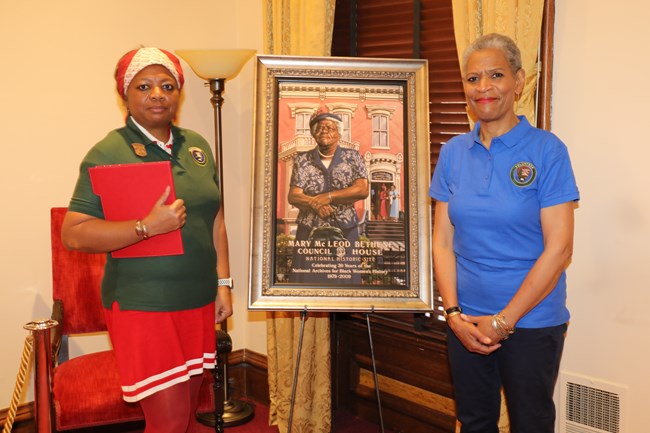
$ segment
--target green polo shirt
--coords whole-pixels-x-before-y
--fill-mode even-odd
[[[184,200],[187,211],[186,223],[181,230],[185,254],[171,256],[115,259],[108,254],[101,288],[103,305],[108,308],[117,300],[122,310],[165,311],[174,311],[201,307],[215,300],[217,283],[216,266],[216,253],[213,242],[213,224],[221,203],[221,194],[218,187],[214,158],[208,143],[198,133],[171,125],[174,142],[172,155],[168,154],[156,144],[145,137],[129,118],[125,127],[112,131],[89,151],[81,163],[79,176],[68,210],[104,218],[100,197],[93,193],[88,171],[90,167],[101,165],[164,161],[171,161],[176,197]]]

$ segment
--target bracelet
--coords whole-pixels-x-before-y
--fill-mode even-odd
[[[515,332],[514,328],[510,326],[506,320],[505,316],[501,313],[498,313],[492,316],[492,326],[493,328],[502,340],[505,340],[511,335]]]
[[[457,306],[453,306],[449,308],[448,308],[443,311],[443,314],[445,318],[451,317],[454,315],[463,313],[461,307]]]
[[[148,231],[146,226],[141,220],[137,220],[135,224],[135,231],[137,236],[145,240],[149,238]]]
[[[332,203],[332,199],[331,192],[328,192],[328,198],[330,202],[331,203]]]
[[[454,311],[450,313],[444,315],[447,320],[452,317],[457,316],[455,315],[459,315],[462,313],[459,311]]]
[[[500,328],[498,323],[496,319],[496,315],[495,315],[493,316],[492,317],[492,322],[491,320],[492,327],[498,335],[500,339],[504,340],[508,338],[509,335],[501,328]]]
[[[232,278],[228,277],[230,278],[222,278],[218,279],[218,286],[226,286],[232,289],[233,285],[233,281]]]

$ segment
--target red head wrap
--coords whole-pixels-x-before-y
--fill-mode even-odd
[[[168,69],[176,81],[180,90],[184,83],[184,77],[181,65],[179,59],[172,53],[162,49],[151,47],[145,47],[128,52],[119,60],[115,72],[115,76],[118,92],[122,98],[125,98],[126,92],[130,83],[136,74],[148,66],[157,64],[163,66]]]

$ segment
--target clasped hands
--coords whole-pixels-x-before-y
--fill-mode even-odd
[[[448,324],[454,333],[465,347],[468,351],[480,354],[487,355],[492,353],[501,347],[502,338],[497,333],[492,326],[492,316],[472,316],[463,313],[447,319]]]
[[[312,197],[309,199],[308,204],[318,215],[320,218],[324,219],[329,217],[333,215],[334,211],[333,207],[331,205],[331,193],[323,193]]]

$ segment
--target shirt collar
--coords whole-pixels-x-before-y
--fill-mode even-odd
[[[170,127],[168,140],[165,142],[163,142],[154,137],[148,130],[141,125],[130,115],[130,119],[133,123],[140,131],[146,138],[155,143],[160,147],[167,152],[171,154],[171,148],[173,144],[174,140],[174,136],[173,135]]]
[[[519,122],[509,131],[502,135],[493,139],[498,139],[506,146],[510,148],[514,147],[519,141],[532,127],[524,115],[518,115]],[[470,134],[472,139],[468,146],[470,148],[477,144],[481,144],[479,133],[480,131],[480,122],[477,122]]]

